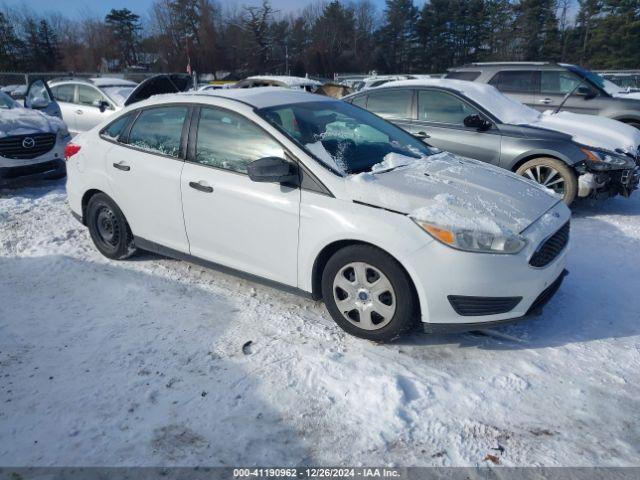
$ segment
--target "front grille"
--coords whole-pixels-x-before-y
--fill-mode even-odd
[[[556,280],[544,290],[543,290],[530,307],[526,314],[527,315],[538,313],[541,309],[555,294],[558,290],[564,278],[568,273],[565,269]]]
[[[512,310],[522,299],[522,297],[488,297],[460,296],[448,295],[448,299],[456,313],[462,316],[480,316],[506,313]]]
[[[529,262],[531,266],[540,268],[545,266],[552,262],[568,244],[570,231],[570,222],[567,222],[554,234],[541,244],[531,258]]]
[[[56,135],[49,133],[39,133],[41,134],[21,135],[11,136],[0,138],[0,155],[6,158],[19,159],[32,159],[48,152],[53,148],[56,142]]]

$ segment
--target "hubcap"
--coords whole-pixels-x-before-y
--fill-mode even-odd
[[[380,270],[364,262],[354,262],[346,265],[340,269],[333,281],[333,290],[334,300],[338,308],[345,319],[359,328],[366,330],[377,330],[388,324],[394,316],[396,309],[396,298],[394,290],[390,281]]]
[[[523,175],[548,188],[561,195],[564,195],[565,191],[565,181],[558,171],[551,167],[543,165],[536,165],[524,171]]]
[[[120,236],[120,231],[118,222],[114,213],[111,209],[106,206],[102,206],[98,211],[96,217],[96,225],[99,236],[103,242],[111,246],[117,246]]]

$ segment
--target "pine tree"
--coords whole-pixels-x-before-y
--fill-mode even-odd
[[[114,49],[122,67],[128,67],[137,63],[137,48],[139,41],[138,35],[141,29],[140,16],[126,8],[121,9],[113,9],[105,16],[105,23],[109,29],[114,43]]]
[[[379,42],[378,57],[377,64],[387,71],[408,73],[417,70],[416,60],[418,51],[418,42],[416,26],[418,18],[418,10],[413,4],[412,0],[386,0],[386,7],[384,11],[384,23],[378,34]]]

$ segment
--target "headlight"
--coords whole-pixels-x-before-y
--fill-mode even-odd
[[[610,153],[601,151],[590,150],[586,148],[579,149],[587,156],[587,164],[591,167],[597,170],[603,170],[619,168],[633,168],[635,165],[635,161],[625,156]]]
[[[448,227],[444,227],[424,221],[413,219],[414,222],[438,241],[450,247],[461,250],[475,252],[502,254],[513,254],[517,253],[523,249],[527,243],[526,239],[519,235],[508,233],[492,233],[483,231],[466,229],[457,229]]]
[[[65,126],[61,127],[60,127],[57,133],[57,139],[60,140],[64,139],[70,135],[67,127]]]

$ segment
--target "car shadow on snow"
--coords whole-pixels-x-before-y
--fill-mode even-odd
[[[415,345],[459,344],[463,347],[473,347],[487,349],[524,349],[560,346],[577,342],[586,342],[604,339],[621,338],[640,335],[640,323],[638,315],[640,305],[638,265],[640,261],[640,251],[637,238],[629,236],[615,225],[598,218],[581,218],[578,214],[572,222],[571,240],[567,268],[570,272],[557,293],[545,306],[540,316],[524,320],[519,323],[485,331],[446,335],[429,335],[418,333],[400,339],[400,343]],[[629,207],[633,213],[637,207]]]
[[[245,342],[252,333],[234,326],[242,319],[232,300],[199,287],[153,276],[110,263],[100,264],[61,255],[36,257],[0,257],[0,376],[6,382],[0,393],[0,437],[13,439],[0,449],[0,465],[129,465],[203,465],[207,466],[309,464],[313,462],[302,433],[295,431],[283,418],[286,412],[278,411],[259,394],[261,379],[252,373],[264,362],[260,350],[246,348]]]
[[[626,198],[618,196],[613,198],[602,200],[595,200],[583,199],[575,201],[571,206],[573,218],[588,218],[596,216],[609,215],[619,215],[640,216],[640,191],[633,193],[630,198]]]

